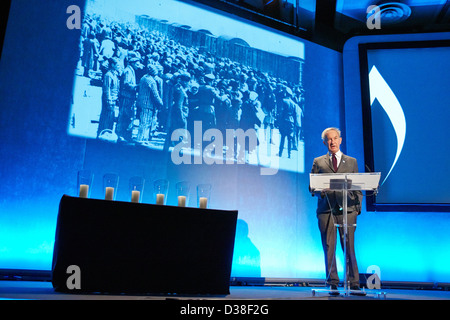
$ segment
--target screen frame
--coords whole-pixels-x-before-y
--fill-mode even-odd
[[[394,42],[384,42],[362,43],[358,44],[361,98],[364,150],[365,168],[368,172],[374,172],[374,154],[373,145],[372,122],[369,83],[368,51],[374,49],[400,49],[423,48],[450,47],[450,40],[441,40],[402,41]],[[374,194],[366,197],[366,211],[373,212],[373,211],[390,212],[450,212],[450,203],[377,203],[377,196]]]
[[[212,37],[228,39],[222,41],[231,42],[237,39],[245,41],[257,37],[263,38],[266,43],[268,38],[264,34],[272,34],[272,37],[281,41],[295,42],[299,47],[296,53],[291,50],[284,50],[280,51],[274,47],[268,48],[262,48],[253,44],[248,45],[243,47],[275,56],[279,56],[288,62],[299,63],[300,65],[299,71],[300,79],[291,82],[298,86],[304,87],[304,65],[306,64],[305,53],[308,40],[296,37],[284,31],[267,26],[258,22],[252,21],[195,1],[187,0],[171,0],[176,6],[176,10],[181,5],[188,5],[198,9],[206,11],[208,15],[221,17],[230,20],[229,24],[238,25],[245,25],[257,31],[252,34],[241,37],[236,36],[234,39],[231,35],[211,32],[203,27],[195,26],[188,26],[187,30],[205,34],[211,33]],[[181,143],[176,143],[177,149],[170,147],[168,152],[170,163],[173,163],[173,159],[177,157],[177,164],[202,164],[206,163],[210,165],[219,164],[229,164],[230,158],[223,157],[219,159],[212,156],[205,151],[211,152],[210,140],[203,136],[201,125],[199,125],[201,135],[197,140],[194,136],[195,131],[193,128],[189,141],[190,145],[185,152],[186,157],[171,156],[176,154],[172,150],[180,150],[185,147]],[[305,150],[305,138],[302,139],[303,147],[292,151],[297,151],[297,156],[294,156],[289,159],[290,163],[286,165],[286,161],[281,162],[280,158],[286,158],[276,155],[274,151],[268,156],[262,155],[258,152],[257,162],[253,161],[244,160],[245,163],[260,168],[264,175],[273,175],[280,171],[288,171],[298,173],[305,173],[306,161]],[[162,19],[147,13],[135,14],[136,24],[140,23],[139,19],[145,19],[161,21],[170,26],[175,25],[181,29],[184,22]],[[67,127],[69,136],[77,138],[93,140],[98,140],[98,136],[96,137],[70,132],[74,102],[73,102],[69,112]],[[225,132],[221,132],[223,135],[216,135],[211,131],[211,136],[222,142],[225,147],[228,140]],[[244,137],[247,146],[249,140],[247,131],[243,129],[243,134],[237,137],[239,138]],[[148,147],[149,150],[164,151],[163,147]],[[84,9],[83,13],[98,14],[95,10]],[[77,76],[76,78],[77,66],[74,70],[75,75],[74,88],[77,84]],[[194,156],[196,151],[200,151],[201,157]],[[194,147],[198,140],[201,144],[199,148]],[[234,160],[233,164],[241,164],[240,160]],[[85,7],[89,6],[89,0],[85,0]],[[286,153],[287,146],[287,142],[283,152]],[[287,44],[284,48],[294,47]],[[91,123],[98,120],[91,119]],[[257,133],[261,129],[254,129]],[[284,70],[281,68],[273,70]],[[302,97],[305,99],[305,92]],[[211,129],[219,128],[216,126]],[[271,65],[266,62],[265,65]],[[75,88],[73,94],[75,97]],[[218,133],[216,129],[214,133]]]

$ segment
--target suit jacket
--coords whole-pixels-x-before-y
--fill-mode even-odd
[[[338,170],[335,172],[331,163],[330,155],[328,154],[315,158],[313,164],[311,172],[315,174],[320,173],[358,173],[358,168],[357,161],[355,158],[342,154],[341,160],[338,166]],[[325,213],[329,213],[333,210],[338,213],[340,208],[342,208],[343,200],[341,191],[328,191],[326,194],[317,192],[318,197],[317,214]],[[359,214],[361,210],[362,195],[361,191],[349,191],[347,201],[347,212],[349,213],[355,211]]]

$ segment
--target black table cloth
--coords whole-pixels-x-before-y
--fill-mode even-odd
[[[229,294],[229,285],[237,219],[238,212],[184,207],[164,206],[115,201],[78,198],[64,195],[61,200],[58,214],[52,268],[52,283],[55,290],[72,293],[87,292],[121,293]],[[69,288],[66,283],[72,272],[68,267],[74,265],[80,269],[80,289]]]

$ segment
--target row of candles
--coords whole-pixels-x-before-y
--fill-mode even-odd
[[[105,200],[115,200],[117,192],[119,179],[118,175],[113,173],[108,173],[103,176],[103,184]],[[164,205],[166,204],[169,187],[169,181],[165,179],[160,179],[153,182],[153,191],[155,204],[160,205]],[[90,193],[93,180],[93,174],[87,170],[78,171],[79,198],[89,198]],[[129,188],[131,192],[131,202],[137,203],[141,203],[144,187],[144,178],[135,176],[129,179]],[[178,206],[185,207],[188,205],[190,192],[190,182],[182,181],[176,184],[176,188],[178,201]],[[199,184],[197,187],[197,205],[201,208],[208,208],[211,189],[211,184]]]

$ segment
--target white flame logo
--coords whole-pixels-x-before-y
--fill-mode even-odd
[[[374,100],[377,99],[389,118],[394,129],[397,139],[397,152],[393,163],[388,173],[384,179],[381,185],[385,182],[396,164],[403,147],[406,135],[406,120],[401,105],[393,92],[375,66],[373,66],[369,73],[370,102],[372,107]]]

